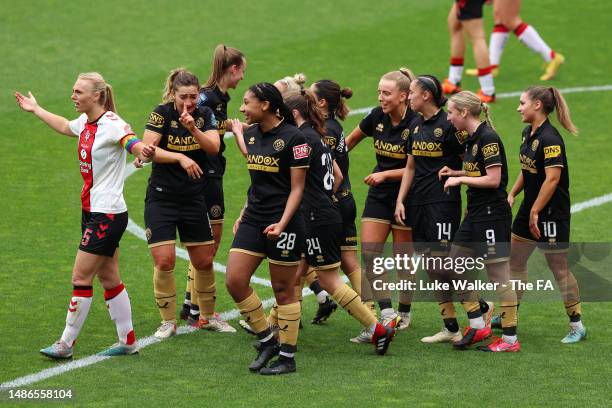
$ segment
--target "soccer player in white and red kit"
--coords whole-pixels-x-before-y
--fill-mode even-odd
[[[135,136],[129,125],[116,114],[111,88],[98,73],[80,74],[74,86],[71,98],[80,117],[72,121],[47,111],[40,106],[32,94],[25,96],[18,92],[14,93],[18,103],[24,111],[31,112],[57,132],[72,137],[78,137],[78,150],[80,169],[84,182],[81,194],[82,208],[82,228],[83,236],[78,249],[72,273],[73,292],[68,308],[65,328],[61,337],[56,343],[39,351],[51,359],[67,359],[72,357],[74,344],[90,309],[93,293],[93,279],[97,276],[104,289],[104,296],[111,318],[116,324],[119,342],[99,354],[110,356],[138,353],[132,322],[130,300],[118,273],[119,242],[128,222],[127,208],[123,197],[124,171],[127,151],[148,162],[154,154],[156,148],[144,144]]]

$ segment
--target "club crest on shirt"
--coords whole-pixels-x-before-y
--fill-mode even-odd
[[[218,104],[216,108],[216,111],[221,112],[223,109],[223,104]]]
[[[533,141],[531,147],[532,151],[536,151],[539,145],[539,139],[538,141],[537,139]]]
[[[248,142],[249,145],[251,145],[255,143],[255,137],[250,137],[250,138]]]
[[[472,149],[472,156],[476,157],[478,150],[478,145],[475,144]]]
[[[441,137],[443,135],[443,131],[442,128],[435,128],[434,131],[434,136],[437,137]]]
[[[178,124],[177,121],[173,120],[171,122],[171,128],[178,128]]]
[[[87,142],[88,141],[90,137],[90,133],[89,130],[87,130],[85,136],[85,142]]]
[[[376,131],[381,132],[383,132],[384,127],[383,123],[379,123],[376,127]]]
[[[413,132],[413,134],[417,134],[419,131],[419,126],[416,126]]]
[[[213,205],[211,208],[211,215],[216,218],[222,215],[222,209],[220,205]]]
[[[195,125],[195,126],[199,129],[203,127],[204,125],[204,118],[202,117],[200,117],[196,120]]]
[[[285,147],[285,143],[284,140],[280,139],[276,139],[273,144],[273,148],[277,151],[281,151]]]
[[[410,129],[404,129],[406,130],[402,131],[401,136],[402,140],[404,140],[404,141],[408,139],[410,131],[408,130]]]

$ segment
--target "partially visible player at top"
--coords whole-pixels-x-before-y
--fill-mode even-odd
[[[259,338],[258,354],[248,370],[265,375],[285,374],[296,371],[295,355],[301,311],[295,291],[295,279],[300,260],[304,235],[304,219],[299,211],[304,189],[310,150],[302,134],[295,126],[293,115],[284,102],[281,93],[271,83],[259,83],[251,86],[246,92],[240,110],[250,126],[242,136],[241,129],[234,129],[236,136],[244,140],[246,149],[245,155],[251,182],[247,194],[247,202],[234,226],[234,239],[229,253],[226,277],[226,285],[245,321]],[[251,277],[265,258],[269,260],[270,279],[278,307],[279,339],[275,339],[266,318],[262,302],[250,285]],[[268,366],[268,362],[278,354],[278,359]]]
[[[230,100],[229,89],[235,89],[244,76],[247,66],[246,58],[240,50],[220,43],[214,50],[211,75],[199,91],[198,107],[206,106],[214,112],[220,141],[220,148],[218,153],[214,155],[207,155],[204,167],[204,197],[215,241],[214,250],[216,255],[222,237],[225,209],[224,200],[223,181],[226,165],[226,159],[223,154],[225,150],[224,138],[226,130],[232,130],[228,120],[227,107]],[[186,319],[194,326],[222,332],[235,332],[235,329],[222,319],[219,314],[215,313],[216,299],[216,290],[215,275],[213,270],[207,271],[203,277],[205,281],[203,288],[204,292],[199,294],[204,310],[199,310],[198,301],[190,301],[198,296],[193,287],[193,265],[189,264],[188,281],[184,304],[181,313],[181,318]]]
[[[523,190],[524,197],[512,226],[512,247],[510,263],[512,278],[526,282],[528,278],[527,261],[537,246],[543,251],[549,267],[557,282],[562,295],[570,327],[568,334],[560,341],[564,343],[575,343],[586,338],[586,330],[581,319],[582,313],[578,283],[569,269],[568,258],[570,235],[570,211],[569,172],[565,146],[562,136],[549,120],[549,115],[556,110],[559,123],[572,134],[577,134],[578,130],[572,122],[569,109],[563,97],[555,87],[532,86],[528,88],[521,94],[518,109],[523,123],[529,124],[523,131],[520,152],[521,172],[517,178],[508,196],[508,201],[512,207],[516,196]],[[520,290],[517,293],[519,303],[524,292]]]
[[[520,14],[521,0],[493,0],[493,11],[495,24],[490,37],[489,48],[491,69],[494,76],[498,74],[501,60],[505,46],[511,32],[513,32],[517,38],[531,50],[541,56],[545,63],[545,72],[540,76],[540,80],[545,81],[553,79],[556,75],[560,67],[565,61],[564,56],[550,48],[533,26],[526,23],[521,19]],[[465,74],[473,76],[477,75],[477,70],[469,69]]]
[[[461,92],[460,84],[464,65],[465,43],[464,35],[467,34],[471,42],[477,67],[477,73],[481,89],[477,93],[482,102],[490,103],[495,101],[495,87],[490,65],[483,23],[483,7],[485,0],[455,0],[448,15],[448,27],[450,35],[451,49],[451,57],[448,78],[444,79],[443,90],[446,95]]]
[[[406,146],[412,123],[418,119],[418,115],[408,105],[411,81],[415,78],[413,74],[407,67],[389,72],[382,76],[378,85],[378,100],[380,105],[372,110],[349,135],[346,140],[347,147],[349,151],[367,137],[372,137],[376,160],[376,165],[372,172],[363,180],[369,187],[361,221],[362,256],[364,260],[366,281],[362,285],[371,287],[376,279],[386,283],[387,274],[375,275],[372,270],[374,258],[382,254],[387,238],[391,234],[393,238],[393,249],[396,254],[406,253],[412,240],[411,227],[399,224],[394,217],[395,204],[407,159]],[[411,316],[411,295],[409,291],[400,293],[398,312],[393,308],[390,290],[379,290],[372,293],[381,311],[381,318],[384,325],[400,329],[408,328]],[[366,330],[350,341],[358,343],[368,343],[373,334]]]
[[[20,108],[35,115],[58,133],[71,137],[78,137],[78,150],[80,169],[84,182],[81,194],[82,208],[81,228],[83,234],[77,253],[72,273],[73,290],[68,309],[65,328],[59,340],[52,345],[39,351],[51,359],[72,359],[74,345],[91,307],[93,292],[93,280],[97,277],[104,289],[104,296],[111,319],[115,321],[119,342],[99,354],[109,356],[133,354],[138,352],[132,321],[130,300],[118,271],[119,242],[127,226],[128,218],[127,208],[123,196],[126,151],[137,156],[143,161],[149,161],[155,154],[155,148],[144,144],[135,136],[130,126],[117,115],[111,87],[99,73],[80,73],[73,87],[71,99],[80,116],[72,121],[47,111],[39,105],[31,92],[26,96],[16,91],[15,95]]]
[[[174,277],[176,258],[175,246],[177,228],[181,240],[188,252],[193,268],[193,286],[198,294],[197,302],[204,304],[214,255],[214,241],[204,198],[203,170],[207,154],[217,154],[220,144],[215,116],[210,108],[197,106],[200,86],[198,78],[182,67],[169,72],[161,103],[150,114],[144,131],[144,140],[158,146],[146,194],[144,215],[147,239],[154,264],[154,289],[156,301],[162,321],[154,337],[164,339],[176,334],[176,285]],[[220,320],[217,325],[224,324]]]
[[[467,185],[467,214],[461,223],[452,243],[450,258],[483,259],[489,280],[495,283],[496,291],[501,301],[503,335],[486,346],[480,346],[479,350],[495,352],[516,352],[520,350],[520,344],[517,337],[517,305],[516,294],[510,282],[510,270],[509,265],[512,212],[507,200],[508,167],[503,142],[494,129],[490,118],[488,105],[481,102],[477,95],[468,91],[462,91],[449,98],[447,118],[457,130],[467,132],[462,170],[454,170],[445,165],[438,173],[439,179],[446,178],[444,188],[448,189],[462,185]],[[468,313],[471,325],[466,328],[461,339],[453,343],[454,348],[463,350],[492,336],[491,327],[484,321],[480,308]],[[447,271],[452,280],[466,280],[466,274]],[[471,292],[473,302],[477,301],[476,292]],[[481,121],[480,116],[484,112],[485,121]]]

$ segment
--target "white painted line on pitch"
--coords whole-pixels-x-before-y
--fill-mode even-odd
[[[47,369],[0,384],[0,392],[6,391],[11,388],[22,387],[80,368],[86,367],[108,359],[111,357],[93,355],[54,367]],[[612,193],[605,195],[572,205],[571,209],[571,213],[577,213],[589,208],[596,207],[612,201]],[[581,87],[560,89],[562,93],[605,91],[612,91],[612,85],[605,85],[603,86]],[[136,236],[146,241],[144,230],[130,219],[128,225],[128,230]],[[149,336],[138,340],[139,349],[141,349],[161,341],[153,336]],[[234,309],[220,314],[224,320],[232,320],[241,315],[237,309]],[[177,329],[177,335],[181,335],[198,330],[188,326],[182,326]],[[499,94],[497,98],[506,98],[520,96],[521,92],[507,93]],[[129,163],[126,168],[126,178],[133,174],[137,169]],[[264,308],[269,308],[274,302],[275,298],[269,298],[262,301]],[[351,114],[368,113],[373,108],[364,108],[352,111]],[[221,264],[215,263],[215,270],[225,273],[225,266]],[[313,293],[310,289],[304,288],[302,292],[303,296],[308,296]],[[264,279],[260,279],[268,284],[260,283],[266,286],[271,286],[270,282]],[[177,248],[177,256],[180,250],[187,252],[181,248]]]

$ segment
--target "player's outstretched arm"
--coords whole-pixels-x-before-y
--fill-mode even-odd
[[[61,134],[72,137],[76,137],[76,135],[70,130],[69,121],[65,118],[47,111],[40,106],[31,92],[28,92],[28,97],[16,91],[15,96],[18,104],[22,110],[33,113],[55,131]]]

